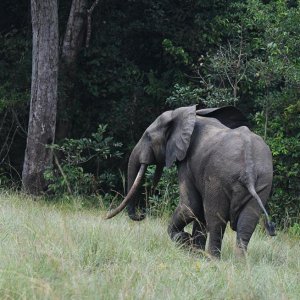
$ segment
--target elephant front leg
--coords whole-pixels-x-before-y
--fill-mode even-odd
[[[197,222],[198,216],[203,216],[200,221],[203,224],[204,216],[201,198],[194,185],[192,178],[190,178],[189,170],[185,164],[181,164],[178,169],[179,181],[180,202],[173,215],[170,223],[168,229],[168,233],[172,240],[180,244],[184,244],[189,246],[196,245],[203,248],[203,242],[205,248],[205,242],[200,234],[202,232],[202,228],[198,224],[194,223],[193,236],[188,233],[184,231],[184,227],[193,221]],[[200,209],[200,208],[202,208],[202,214]]]
[[[216,184],[212,186],[208,186],[205,192],[206,196],[204,200],[204,205],[205,217],[207,224],[207,229],[209,233],[208,252],[211,256],[216,258],[220,258],[221,254],[222,242],[225,231],[229,217],[229,202],[226,195],[223,192],[221,185]]]
[[[171,239],[177,243],[180,244],[187,245],[191,245],[192,239],[191,235],[188,233],[184,231],[184,227],[188,224],[193,220],[193,218],[189,209],[180,205],[176,209],[173,215],[170,223],[168,227],[168,233]]]

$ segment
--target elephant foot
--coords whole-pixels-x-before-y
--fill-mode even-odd
[[[246,252],[247,254],[246,250],[240,247],[236,247],[235,252],[236,257],[239,259],[244,259],[246,256]]]
[[[247,247],[246,247],[242,244],[237,244],[235,250],[235,254],[237,258],[245,258],[247,251]]]
[[[239,238],[238,237],[236,245],[235,252],[237,258],[244,258],[246,256],[247,250],[247,244],[242,240]]]
[[[190,234],[186,232],[182,231],[183,232],[179,232],[173,235],[172,240],[176,243],[180,245],[189,246],[193,245],[192,244],[192,238]]]
[[[191,246],[192,250],[199,253],[205,253],[205,246],[197,244],[195,244],[192,240]]]
[[[221,258],[221,253],[216,251],[214,252],[209,251],[208,254],[209,260],[220,260]]]
[[[192,247],[197,250],[205,251],[206,239],[206,235],[200,235],[196,236],[193,236],[192,239]]]

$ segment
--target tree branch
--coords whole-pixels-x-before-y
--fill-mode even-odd
[[[94,10],[97,5],[98,5],[99,1],[100,0],[95,0],[91,7],[87,10],[87,27],[86,44],[86,48],[89,48],[89,44],[91,35],[91,17]]]

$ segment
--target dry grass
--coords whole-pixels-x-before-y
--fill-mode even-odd
[[[131,222],[123,215],[108,221],[101,219],[105,212],[66,209],[31,200],[22,195],[2,192],[0,198],[0,299],[300,299],[300,240],[280,232],[276,238],[268,237],[258,229],[250,243],[248,257],[244,260],[239,260],[234,257],[233,250],[235,242],[235,234],[228,229],[225,238],[221,261],[209,261],[197,253],[188,252],[175,246],[169,239],[166,232],[166,221],[149,218],[141,223]]]

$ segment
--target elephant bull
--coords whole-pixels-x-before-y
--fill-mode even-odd
[[[176,161],[178,169],[180,201],[171,219],[168,230],[171,239],[179,243],[190,244],[200,249],[205,250],[207,235],[209,231],[208,253],[219,258],[223,235],[228,221],[233,230],[237,231],[237,248],[240,253],[244,253],[260,217],[262,210],[266,216],[266,229],[270,235],[275,235],[274,225],[270,220],[264,206],[271,190],[273,169],[270,149],[260,137],[249,130],[245,117],[237,108],[230,106],[219,108],[196,110],[196,105],[165,112],[158,117],[145,131],[141,138],[132,151],[128,166],[128,194],[120,205],[108,214],[106,218],[112,218],[127,206],[130,218],[134,220],[142,220],[145,216],[146,203],[138,191],[148,165],[155,164],[156,168],[154,181],[158,182],[164,166],[169,167]],[[192,235],[184,231],[184,227],[193,221]],[[137,207],[141,212],[137,214]]]

